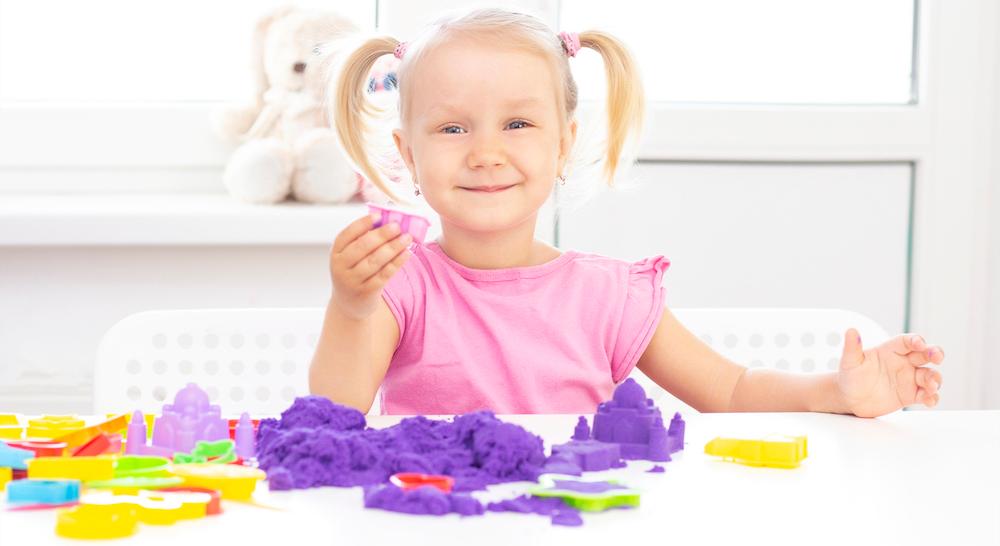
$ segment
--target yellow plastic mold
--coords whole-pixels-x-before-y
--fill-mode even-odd
[[[12,425],[0,425],[0,439],[17,440],[23,439],[24,427]]]
[[[57,512],[56,532],[59,536],[77,539],[110,539],[126,537],[135,533],[138,521],[138,510],[136,504],[126,503],[84,503],[76,507],[62,510]]]
[[[265,472],[259,469],[237,465],[225,464],[177,464],[172,466],[172,473],[184,479],[186,485],[211,489],[219,490],[223,499],[240,500],[245,500],[251,497],[258,481],[266,478]]]
[[[18,440],[22,438],[24,430],[24,426],[21,426],[17,414],[0,414],[0,439],[13,439]]]
[[[182,519],[195,519],[205,517],[207,513],[207,508],[212,499],[211,495],[206,493],[184,492],[166,492],[148,491],[142,490],[136,495],[127,495],[111,494],[103,492],[90,492],[81,499],[81,504],[108,506],[123,504],[134,505],[139,522],[151,525],[171,525]]]
[[[180,507],[177,510],[178,519],[195,519],[205,517],[207,513],[208,506],[212,499],[211,495],[207,493],[193,492],[183,492],[179,491],[173,492],[165,492],[145,490],[139,492],[138,496],[149,501],[166,501],[179,503]]]
[[[115,457],[106,455],[100,456],[58,457],[38,457],[27,460],[28,478],[48,478],[77,479],[82,481],[93,480],[111,480],[114,476]]]
[[[708,442],[705,447],[705,454],[721,457],[725,460],[732,461],[751,466],[760,466],[782,468],[794,468],[799,466],[800,462],[806,458],[808,454],[806,436],[775,436],[759,439],[743,439],[718,437]]]
[[[27,437],[32,438],[41,438],[52,439],[85,428],[85,421],[77,416],[67,415],[50,415],[28,420]]]
[[[0,492],[5,491],[7,483],[9,483],[12,479],[12,469],[8,467],[0,467]]]
[[[103,434],[110,434],[119,432],[123,430],[127,427],[127,419],[125,414],[121,414],[94,425],[84,427],[65,433],[53,439],[57,441],[65,442],[70,448],[84,445],[94,437]]]

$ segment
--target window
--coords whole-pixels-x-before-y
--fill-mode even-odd
[[[639,0],[619,0],[613,9],[603,0],[574,0],[561,3],[560,27],[572,31],[600,28],[625,38],[639,61],[649,97],[655,101],[733,103],[839,104],[905,104],[912,101],[914,2],[910,0],[750,0],[662,0],[656,3]],[[603,84],[603,73],[596,56],[585,51],[576,67],[583,99],[593,98]]]

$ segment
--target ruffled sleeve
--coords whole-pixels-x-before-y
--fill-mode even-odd
[[[670,265],[670,261],[661,255],[630,264],[627,281],[627,291],[618,333],[614,347],[611,365],[613,381],[618,383],[629,375],[650,342],[663,313],[664,303],[664,292],[661,284],[663,273]]]

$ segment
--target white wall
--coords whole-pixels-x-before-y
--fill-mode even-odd
[[[116,322],[130,313],[151,309],[222,307],[311,307],[324,305],[329,293],[327,267],[328,249],[327,245],[249,246],[120,247],[110,246],[26,248],[0,247],[0,411],[31,413],[89,412],[91,408],[91,383],[94,358],[101,335]]]

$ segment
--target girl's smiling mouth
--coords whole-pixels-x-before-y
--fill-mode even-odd
[[[464,187],[459,187],[461,189],[474,192],[485,193],[494,193],[506,190],[513,187],[518,184],[512,184],[510,185],[494,185],[486,186]]]

